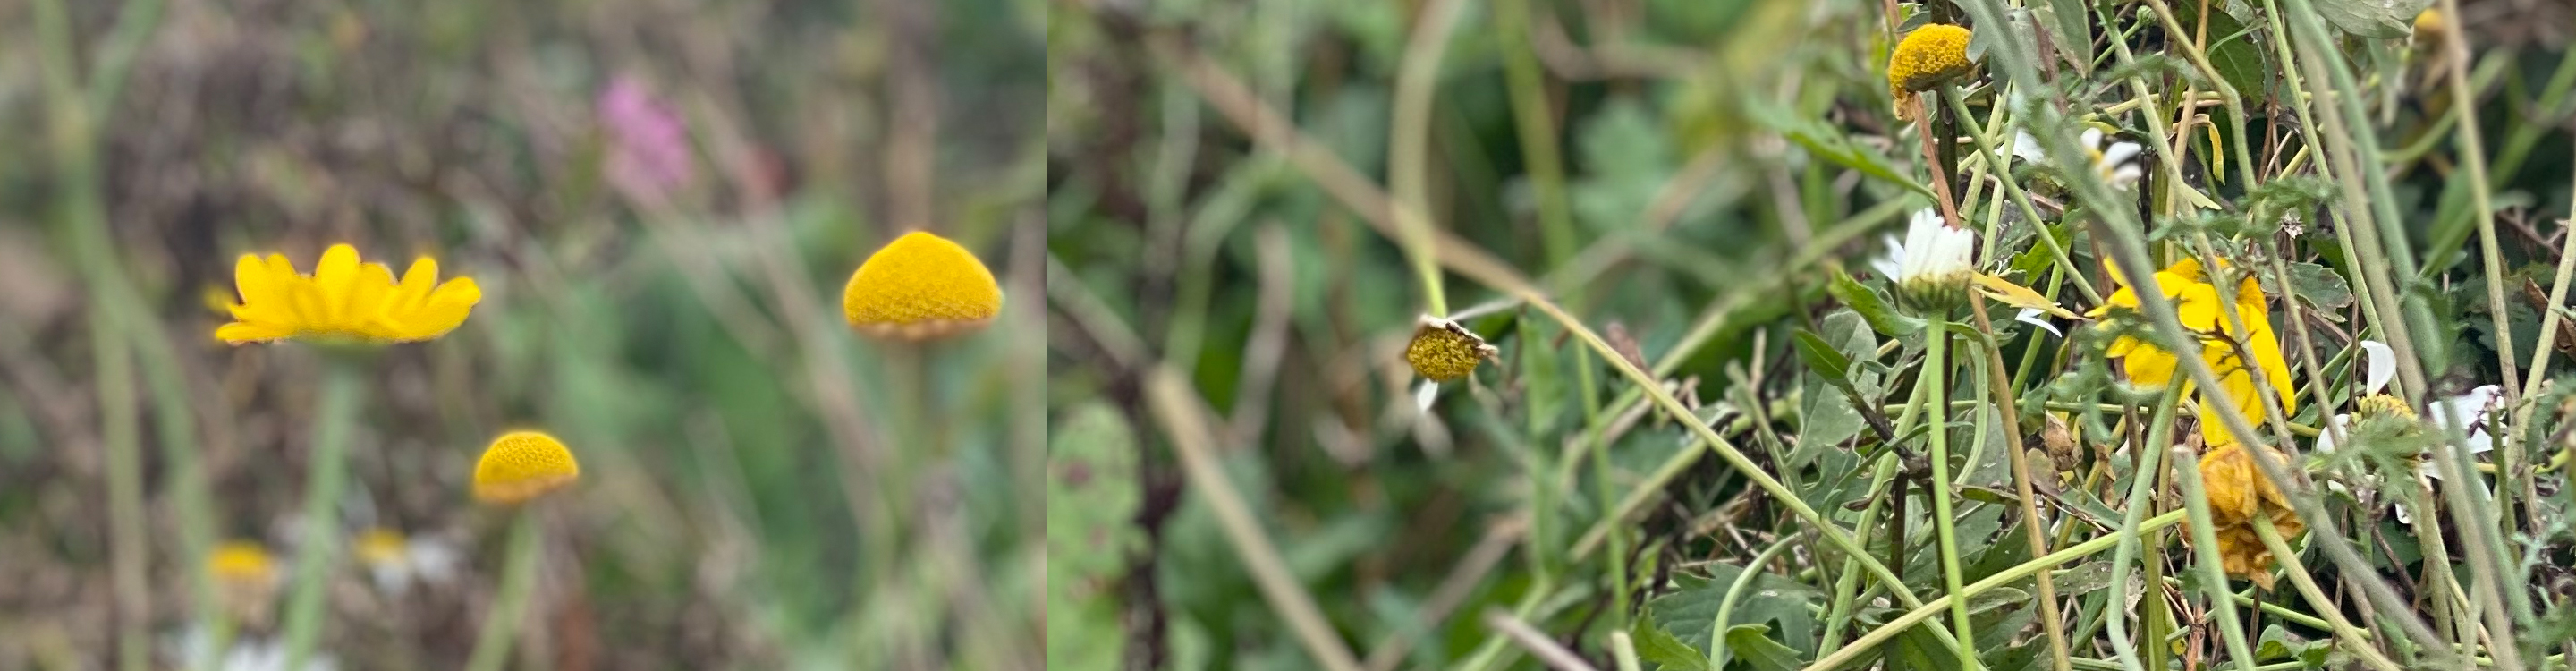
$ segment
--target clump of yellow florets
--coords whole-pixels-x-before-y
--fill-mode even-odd
[[[864,261],[845,287],[843,313],[853,328],[869,335],[907,341],[929,340],[962,333],[982,327],[997,316],[1004,297],[991,271],[965,247],[931,233],[916,231],[898,237]]]
[[[2269,591],[2274,583],[2270,572],[2275,560],[2267,546],[2262,542],[2254,527],[2257,516],[2268,519],[2284,539],[2296,538],[2305,528],[2281,491],[2257,470],[2247,447],[2231,443],[2213,444],[2200,460],[2199,467],[2209,501],[2217,546],[2226,575],[2248,580]],[[2265,450],[2270,458],[2289,463],[2279,452],[2268,447],[2253,448]]]
[[[1892,52],[1888,68],[1889,91],[1901,110],[1906,95],[1911,92],[1927,91],[1973,72],[1975,65],[1968,55],[1968,47],[1972,34],[1968,28],[1946,24],[1930,24],[1917,29],[1905,36]]]
[[[1424,316],[1418,325],[1417,330],[1406,349],[1406,360],[1416,373],[1435,382],[1448,382],[1464,378],[1471,374],[1483,360],[1496,356],[1497,350],[1472,332],[1452,320]]]
[[[532,431],[517,431],[500,436],[488,447],[479,460],[473,475],[473,497],[485,504],[507,506],[520,504],[558,489],[578,479],[580,470],[576,459],[560,441],[544,433]]]

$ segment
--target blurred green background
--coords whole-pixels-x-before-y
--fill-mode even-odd
[[[399,270],[419,255],[480,283],[484,298],[460,329],[434,342],[383,347],[366,362],[328,581],[318,648],[342,669],[461,669],[494,598],[507,519],[467,496],[474,459],[505,428],[542,428],[564,439],[585,467],[580,485],[539,505],[545,557],[510,669],[1037,669],[1043,628],[1042,366],[1043,7],[1030,0],[119,1],[0,2],[0,245],[0,669],[181,668],[180,652],[209,627],[203,546],[228,539],[264,545],[287,583],[301,541],[322,353],[298,343],[230,347],[214,340],[238,254],[281,252],[307,271],[325,246],[344,241]],[[1003,282],[1005,313],[983,332],[930,346],[892,346],[854,336],[839,316],[840,288],[869,252],[903,231],[927,228],[973,249]],[[244,609],[236,646],[277,646],[283,584]]]

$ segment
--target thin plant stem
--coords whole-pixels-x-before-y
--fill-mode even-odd
[[[1721,598],[1712,622],[1708,653],[1711,667],[1722,669],[1728,664],[1729,650],[1725,640],[1734,607],[1756,578],[1765,573],[1763,569],[1781,553],[1795,546],[1800,537],[1783,533],[1779,538],[1744,565]]]
[[[2369,640],[2369,634],[2349,622],[2335,602],[2330,599],[2301,564],[2297,554],[2280,536],[2266,515],[2257,515],[2253,517],[2253,528],[2299,592],[2327,623],[2326,629],[2347,645],[2344,649],[2356,655],[2366,664],[2381,671],[2405,671],[2382,653]]]
[[[1545,84],[1531,40],[1527,39],[1533,0],[1497,0],[1493,4],[1494,29],[1503,38],[1498,43],[1515,124],[1537,210],[1539,228],[1550,268],[1561,267],[1573,257],[1577,243],[1565,181],[1564,168],[1557,142],[1557,127],[1549,108]],[[1556,287],[1571,302],[1573,285]]]
[[[541,534],[535,510],[519,509],[512,511],[511,532],[502,578],[492,605],[487,613],[465,668],[469,671],[499,671],[503,669],[528,611],[543,551]]]
[[[1403,245],[1421,283],[1429,315],[1444,318],[1448,313],[1442,276],[1437,259],[1435,227],[1427,209],[1429,120],[1437,87],[1441,60],[1464,8],[1464,0],[1431,0],[1424,9],[1406,48],[1397,78],[1389,152],[1388,169],[1395,206],[1392,214],[1404,236]]]
[[[318,643],[325,618],[329,585],[338,563],[341,536],[339,503],[348,478],[347,451],[364,388],[359,363],[349,360],[350,352],[323,352],[308,464],[306,495],[301,513],[304,526],[295,558],[295,579],[289,595],[283,628],[289,669],[302,669]]]
[[[1927,330],[1926,357],[1920,384],[1930,384],[1929,455],[1932,479],[1929,484],[1945,584],[1945,594],[1961,596],[1963,589],[1962,568],[1957,546],[1951,491],[1954,485],[1949,474],[1946,419],[1947,350],[1950,336],[1946,320],[1935,320]],[[1982,668],[1975,656],[1970,612],[1966,598],[1950,599],[1955,632],[1961,642],[1956,651],[1960,669]]]
[[[2545,310],[2536,341],[2533,346],[2532,369],[2525,382],[2521,397],[2527,398],[2538,394],[2540,387],[2547,378],[2547,372],[2563,319],[2559,310]],[[2576,277],[2576,229],[2569,229],[2562,237],[2561,256],[2557,263],[2547,301],[2548,306],[2565,305],[2571,277]],[[2530,406],[2516,408],[2514,427],[2527,427],[2534,408]],[[2576,225],[2576,203],[2571,203],[2571,210],[2566,225]],[[2530,485],[2530,480],[2526,477],[2525,484]]]
[[[2493,335],[2508,408],[2519,398],[2520,387],[2503,288],[2505,276],[2498,244],[2487,164],[2478,114],[2463,112],[2456,127],[2460,161],[2467,169],[2477,228]],[[2454,110],[2474,110],[2475,96],[2466,68],[2469,57],[2465,35],[2458,20],[2445,20],[2443,43],[2448,47],[2449,87],[2453,94]],[[2500,528],[2515,528],[2511,495],[2518,465],[2523,462],[2521,440],[2505,440],[2498,451],[2499,483],[2498,510]],[[2460,17],[2457,0],[2440,0],[2441,10],[2447,17]],[[2498,659],[2519,662],[2511,652],[2499,652]]]
[[[2045,556],[2048,551],[2046,521],[2038,511],[2032,470],[2024,452],[2016,399],[2010,381],[2005,377],[2001,347],[1993,340],[1993,329],[1983,296],[1972,294],[1970,305],[1984,349],[1990,398],[2002,426],[2026,536],[2032,556]],[[2057,671],[2069,671],[2070,652],[2052,577],[2044,571],[2035,578],[2043,625],[2048,636],[2052,662]]]
[[[2126,616],[2118,612],[2126,609],[2129,598],[2129,570],[2142,534],[2135,530],[2154,504],[2155,476],[2163,450],[2150,447],[2165,444],[2169,441],[2173,415],[2180,395],[2180,386],[2167,387],[2155,408],[2146,445],[2132,445],[2132,450],[2139,460],[2127,500],[2118,543],[2114,551],[2110,573],[2111,592],[2106,623],[2110,633],[2110,644],[2122,667],[2128,671],[2142,671],[2146,668],[2138,661],[2136,647],[2127,629]],[[2152,592],[2157,589],[2153,583],[2143,586]]]
[[[2029,196],[2008,173],[2003,171],[2004,164],[1995,149],[1989,132],[1980,130],[1970,133],[1976,149],[1986,164],[1996,166],[2002,190],[2021,210],[2026,220],[2032,222],[2044,222]],[[2072,258],[2054,236],[2042,228],[2035,237],[2050,251],[2052,263],[2071,280],[2081,295],[2090,303],[2099,304],[2103,298],[2073,264]],[[1942,86],[1939,93],[1957,117],[1973,119],[1963,100],[1963,94],[1954,86]]]
[[[2181,487],[2190,522],[2187,526],[2201,575],[2202,588],[2209,594],[2209,609],[2215,613],[2222,638],[2229,654],[2241,670],[2252,671],[2257,661],[2246,640],[2242,625],[2228,589],[2229,583],[2217,545],[2216,534],[2207,494],[2197,465],[2189,448],[2177,446],[2168,450],[2171,469]],[[2260,449],[2258,445],[2246,449]]]
[[[2172,511],[2140,522],[2133,531],[2107,534],[2025,562],[1964,587],[1959,594],[1943,596],[1919,606],[1915,606],[1832,653],[1805,667],[1800,671],[1834,671],[1858,661],[1881,644],[1915,625],[1938,626],[1926,621],[1949,607],[1950,600],[1957,598],[1972,598],[1977,594],[2024,579],[2040,571],[2109,549],[2138,533],[2160,530],[2183,521],[2186,511]]]

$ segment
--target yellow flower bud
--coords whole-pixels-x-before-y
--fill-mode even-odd
[[[869,257],[849,280],[844,293],[844,314],[853,328],[872,336],[909,341],[922,341],[963,333],[982,327],[998,315],[1003,296],[990,270],[966,248],[931,233],[916,231],[902,235]]]
[[[1908,92],[1926,91],[1952,80],[1970,74],[1975,66],[1966,52],[1973,31],[1960,26],[1945,24],[1928,24],[1906,35],[1893,50],[1888,68],[1888,76],[1891,95],[1901,106]]]
[[[1417,330],[1406,350],[1406,360],[1417,374],[1435,382],[1449,382],[1469,377],[1483,360],[1496,356],[1497,350],[1472,332],[1450,320],[1426,316],[1418,324]]]
[[[547,434],[533,431],[517,431],[500,436],[488,447],[479,460],[473,476],[473,495],[477,500],[487,504],[504,506],[520,504],[558,489],[577,480],[580,473],[576,459],[562,443]]]

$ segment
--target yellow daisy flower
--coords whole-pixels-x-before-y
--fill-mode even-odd
[[[291,339],[328,342],[388,343],[422,341],[438,338],[461,324],[482,294],[472,278],[459,277],[440,284],[436,261],[425,257],[415,261],[398,284],[386,264],[361,262],[353,246],[340,244],[328,248],[309,275],[299,274],[283,254],[243,255],[236,264],[236,283],[243,302],[227,306],[234,320],[216,329],[215,337],[233,345]]]
[[[520,504],[570,484],[578,479],[580,472],[577,460],[561,442],[549,435],[534,431],[518,431],[505,434],[496,439],[480,457],[473,476],[473,496],[485,504],[506,506]]]
[[[219,605],[234,618],[258,623],[266,619],[271,601],[279,585],[281,572],[277,562],[262,544],[251,541],[236,540],[221,543],[210,550],[205,559],[204,569],[212,579]]]
[[[1003,297],[999,285],[989,269],[966,248],[929,232],[916,231],[904,234],[870,256],[853,275],[844,290],[844,317],[854,328],[869,335],[908,341],[921,341],[963,333],[982,327],[998,315]]]
[[[2291,378],[2270,321],[2265,299],[2255,278],[2242,278],[2231,300],[2224,300],[2196,259],[2186,258],[2153,275],[2158,290],[2174,304],[2183,327],[2202,336],[2201,358],[2209,364],[2223,386],[2221,398],[2236,405],[2252,424],[2261,425],[2268,417],[2267,407],[2258,393],[2258,382],[2228,340],[2242,340],[2287,412],[2296,412],[2296,398],[2285,389]],[[2125,336],[2115,340],[2105,354],[2122,360],[2124,371],[2132,384],[2158,390],[2173,381],[2179,360],[2146,339]],[[2103,317],[2112,305],[2137,310],[2140,303],[2134,289],[2115,272],[2121,287],[2089,315]],[[2212,413],[2201,422],[2204,439],[2211,447],[2237,442]],[[2229,327],[2220,310],[2233,307],[2245,331],[2238,332]],[[2202,394],[2197,400],[2206,407],[2214,399]]]

